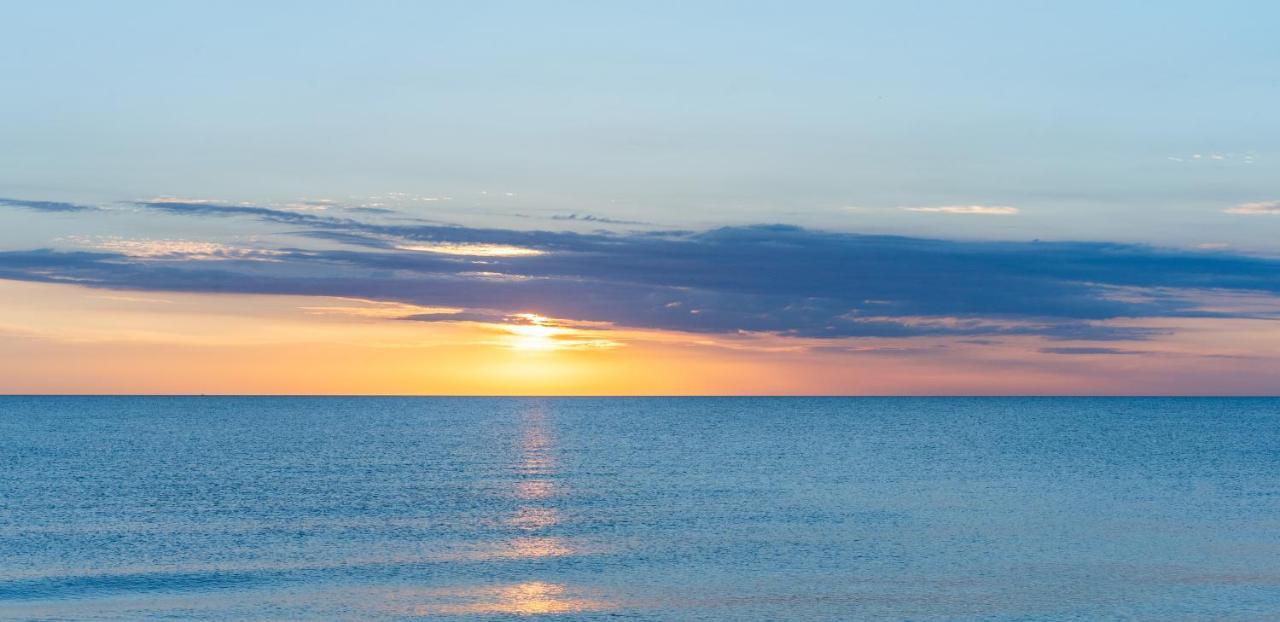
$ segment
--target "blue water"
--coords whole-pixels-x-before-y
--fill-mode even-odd
[[[397,620],[402,619],[717,620],[1280,620],[1280,399],[604,399],[0,397],[0,620]]]

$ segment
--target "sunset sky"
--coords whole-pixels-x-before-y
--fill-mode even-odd
[[[1280,4],[1177,2],[612,3],[321,3],[52,2],[4,4],[0,69],[0,393],[782,394],[1278,394],[1280,379]]]

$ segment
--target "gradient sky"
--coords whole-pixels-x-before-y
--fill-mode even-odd
[[[6,31],[0,55],[0,392],[597,394],[638,393],[1003,394],[1280,393],[1280,38],[1280,4],[1260,2],[431,3],[0,2]]]

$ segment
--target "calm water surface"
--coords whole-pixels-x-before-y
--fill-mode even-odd
[[[398,620],[402,619],[481,620],[1280,620],[1280,399],[694,399],[208,398],[0,398],[0,620]]]

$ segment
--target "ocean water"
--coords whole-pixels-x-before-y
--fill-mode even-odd
[[[1280,399],[699,398],[627,399],[4,397],[0,399],[0,620],[507,620],[1280,620]]]

